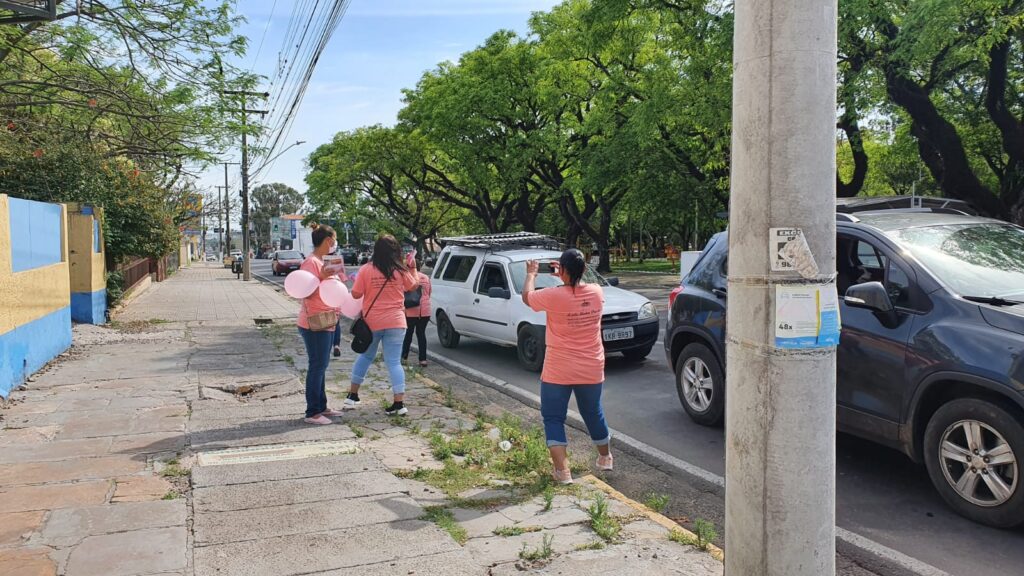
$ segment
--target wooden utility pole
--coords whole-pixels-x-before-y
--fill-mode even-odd
[[[264,117],[269,111],[263,110],[250,110],[246,108],[246,98],[250,96],[264,99],[269,98],[270,94],[265,92],[237,91],[223,91],[227,95],[242,96],[242,106],[240,110],[242,121],[241,167],[242,173],[242,189],[241,193],[242,207],[242,226],[243,246],[242,250],[243,256],[243,280],[247,281],[251,280],[250,235],[249,225],[248,172],[247,123],[248,114],[259,114]]]

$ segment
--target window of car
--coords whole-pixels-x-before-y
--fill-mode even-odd
[[[837,288],[840,295],[844,295],[850,286],[870,282],[881,282],[885,287],[895,307],[902,308],[915,308],[911,276],[902,265],[886,255],[881,249],[869,242],[862,239],[846,237],[840,237],[837,242]]]
[[[443,274],[442,279],[446,281],[459,282],[465,282],[469,277],[474,267],[477,258],[474,256],[453,256],[450,260]]]
[[[526,275],[526,262],[521,261],[517,262],[513,262],[508,265],[512,283],[517,293],[522,293]],[[536,289],[559,286],[563,284],[560,278],[549,273],[541,273],[536,276],[535,285]],[[589,264],[582,279],[583,282],[597,284],[601,286],[608,286],[607,282],[603,277],[596,273]]]
[[[450,252],[443,253],[443,255],[439,263],[436,265],[433,276],[436,279],[440,278],[442,272],[450,256]]]
[[[508,287],[504,271],[500,265],[496,263],[486,263],[481,271],[479,279],[477,293],[487,295],[490,288],[499,288],[507,290]]]
[[[280,260],[302,260],[302,254],[297,251],[280,251],[275,254],[276,258]]]
[[[708,291],[722,287],[723,279],[726,275],[728,250],[726,245],[719,246],[717,242],[708,247],[705,252],[686,279],[684,283],[696,286]]]

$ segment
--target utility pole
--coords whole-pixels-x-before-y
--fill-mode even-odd
[[[253,113],[264,116],[269,112],[265,110],[250,110],[246,108],[246,97],[251,96],[266,99],[271,95],[266,92],[236,91],[223,91],[227,95],[242,96],[242,107],[239,111],[242,117],[242,148],[241,152],[242,188],[241,196],[242,204],[243,266],[243,280],[251,281],[250,235],[249,224],[248,187],[248,160],[247,137],[247,120],[248,114]]]
[[[735,5],[733,115],[728,287],[727,348],[725,573],[730,576],[835,576],[836,387],[836,347],[821,328],[809,345],[785,339],[794,307],[777,308],[777,300],[784,302],[812,293],[823,302],[835,297],[835,150],[837,43],[837,0],[739,0]],[[802,267],[796,258],[778,259],[778,238],[787,234],[770,228],[800,229],[807,245],[799,254],[812,257],[817,266]],[[835,324],[812,299],[809,308],[819,321]]]
[[[227,247],[226,254],[230,254],[231,248],[230,222],[231,216],[231,211],[229,189],[229,182],[228,167],[232,165],[240,165],[236,162],[221,162],[224,166],[224,187],[223,185],[224,195],[225,225],[225,235],[227,243]]]
[[[218,234],[218,240],[220,255],[222,260],[224,256],[229,251],[225,249],[223,233],[224,235],[224,225],[223,220],[227,212],[226,204],[222,193],[222,191],[226,197],[226,186],[215,186],[218,192],[218,227],[220,231]]]

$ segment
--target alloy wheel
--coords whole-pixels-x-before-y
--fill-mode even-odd
[[[944,431],[939,443],[939,455],[945,479],[961,497],[975,505],[986,507],[998,506],[1008,501],[1016,491],[1019,478],[1019,470],[1016,456],[1004,437],[993,428],[978,420],[967,419],[955,422]]]
[[[695,412],[706,412],[711,405],[713,394],[713,382],[709,368],[700,358],[692,357],[686,360],[682,373],[683,390],[686,401]]]

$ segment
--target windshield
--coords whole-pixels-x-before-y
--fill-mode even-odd
[[[923,263],[934,275],[947,284],[957,293],[964,296],[1007,297],[1024,295],[1024,229],[1007,224],[985,223],[921,227],[895,231],[890,234]]]
[[[278,253],[278,260],[298,260],[302,259],[302,255],[297,251],[282,251]]]
[[[511,262],[508,267],[512,278],[512,283],[518,293],[522,293],[523,286],[525,282],[526,272],[526,261]],[[539,289],[550,287],[561,286],[563,283],[559,278],[550,274],[541,272],[536,278],[535,287]],[[588,265],[583,277],[583,282],[597,284],[603,286],[607,286],[607,282]]]

